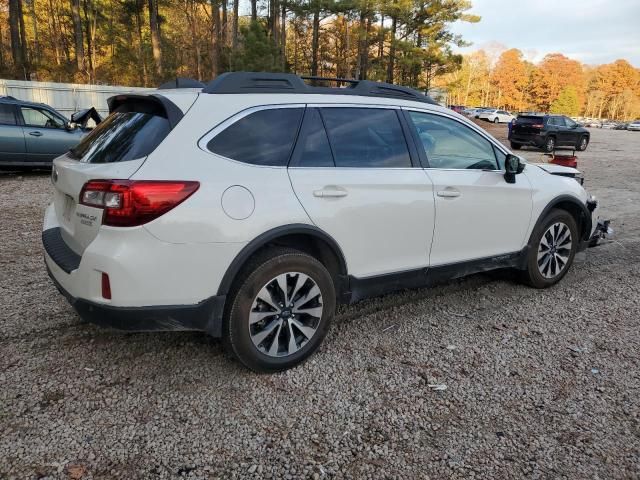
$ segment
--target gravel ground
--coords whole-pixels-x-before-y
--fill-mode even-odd
[[[47,174],[0,174],[0,438],[0,478],[398,478],[607,478],[640,478],[640,281],[640,132],[593,130],[591,147],[579,156],[589,189],[601,199],[601,215],[611,218],[618,238],[586,253],[558,286],[541,292],[516,284],[508,274],[482,274],[435,288],[406,292],[369,300],[339,311],[334,327],[318,353],[307,363],[288,372],[269,376],[253,374],[223,356],[220,343],[197,333],[121,334],[82,323],[48,279],[43,266],[40,238],[41,215],[51,193]],[[507,128],[488,126],[502,141]],[[539,152],[522,150],[529,159],[539,158]],[[429,385],[446,385],[446,390],[436,391]]]

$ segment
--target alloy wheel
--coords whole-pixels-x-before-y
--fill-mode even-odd
[[[555,141],[553,137],[549,137],[546,144],[546,150],[549,152],[553,151],[553,150],[555,146]]]
[[[545,278],[550,279],[554,278],[564,271],[569,261],[571,255],[572,243],[572,238],[570,229],[564,222],[558,222],[551,225],[542,236],[539,245],[537,258],[537,262],[539,271]]]
[[[588,138],[584,137],[581,139],[580,148],[581,150],[585,150],[587,146],[587,139]]]
[[[289,272],[281,274],[267,282],[258,293],[253,301],[249,316],[249,330],[251,339],[255,347],[262,353],[272,357],[283,357],[291,355],[299,351],[315,335],[321,320],[323,311],[322,295],[320,289],[314,280],[308,275],[298,272]]]

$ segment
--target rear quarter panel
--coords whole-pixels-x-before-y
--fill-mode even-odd
[[[309,218],[293,193],[286,167],[267,167],[250,165],[221,157],[198,147],[200,138],[220,123],[238,112],[256,105],[256,95],[223,95],[201,94],[186,115],[131,179],[157,179],[194,180],[200,182],[200,189],[185,202],[161,217],[144,226],[149,232],[162,241],[176,243],[246,243],[262,233],[278,226],[297,223],[311,224]],[[222,197],[227,188],[240,185],[250,192],[254,205],[253,211],[247,218],[240,220],[232,218],[222,209]]]

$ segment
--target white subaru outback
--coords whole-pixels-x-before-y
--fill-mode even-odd
[[[199,330],[221,338],[230,353],[255,371],[276,371],[296,365],[317,349],[328,330],[337,304],[497,268],[517,268],[525,282],[538,289],[553,285],[566,274],[576,254],[596,235],[595,200],[585,192],[578,170],[551,165],[528,165],[472,122],[411,89],[370,81],[351,82],[347,88],[313,87],[294,74],[226,73],[207,85],[181,81],[146,95],[120,95],[109,99],[110,115],[76,147],[53,162],[54,201],[46,211],[42,236],[49,275],[84,320],[125,330]]]

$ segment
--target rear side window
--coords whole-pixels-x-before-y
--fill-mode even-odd
[[[14,112],[14,106],[5,104],[0,104],[0,124],[7,125],[16,125],[16,120]]]
[[[151,153],[161,143],[171,130],[170,124],[161,108],[138,108],[142,105],[129,105],[125,104],[120,106],[86,136],[82,140],[78,145],[70,150],[69,155],[73,158],[89,163],[110,163],[143,158]]]
[[[412,167],[407,144],[396,111],[392,109],[358,108],[322,108],[321,112],[334,155],[336,167],[393,168],[399,168]]]
[[[214,153],[231,159],[250,164],[266,166],[287,166],[302,115],[303,108],[277,108],[257,111],[242,118],[221,132],[207,143],[207,148]]]

